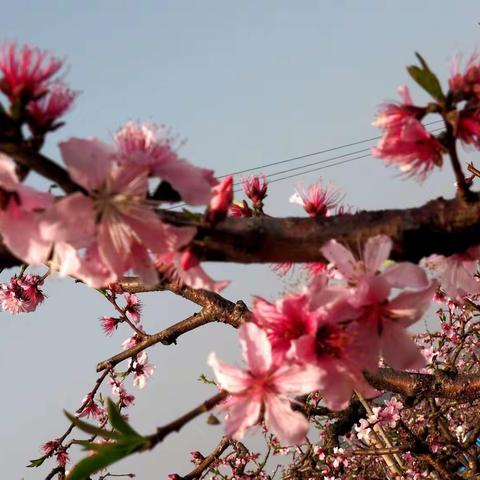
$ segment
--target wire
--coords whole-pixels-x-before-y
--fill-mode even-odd
[[[282,160],[246,169],[233,172],[219,176],[216,178],[221,179],[231,175],[236,175],[269,167],[274,166],[285,163],[310,157],[315,156],[326,153],[361,144],[380,139],[384,135],[380,135],[375,137],[345,144],[327,149],[322,150],[298,156],[292,157]],[[424,124],[425,127],[444,122],[442,120],[438,120],[436,121]]]
[[[324,150],[271,163],[249,169],[242,170],[218,177],[219,179],[231,175],[236,175],[267,167],[286,163],[295,160],[315,156],[320,154],[337,150],[351,146],[364,143],[381,138],[382,136],[372,137],[372,138],[339,146]],[[312,166],[328,162],[360,153],[370,151],[370,147],[321,160],[307,164],[272,173],[265,176],[266,179],[279,175],[306,168]],[[317,168],[282,177],[277,179],[269,180],[269,184],[279,181],[311,173],[365,158],[371,156],[369,153],[361,156],[351,158],[330,164]],[[183,203],[169,207],[165,210],[171,210],[183,207],[187,203]],[[423,125],[429,126],[443,122],[440,120]],[[443,126],[429,131],[430,134],[443,129]],[[242,182],[235,182],[233,186],[239,186]],[[242,189],[237,189],[232,193],[237,193],[242,191]]]

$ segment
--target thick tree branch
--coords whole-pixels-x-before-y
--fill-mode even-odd
[[[365,377],[371,385],[380,390],[394,392],[402,395],[406,397],[435,397],[446,398],[469,401],[480,398],[480,375],[476,374],[466,374],[450,376],[446,375],[437,375],[405,372],[401,371],[396,371],[389,368],[381,368],[377,374],[372,374],[365,371]]]
[[[246,263],[289,262],[313,262],[323,260],[319,249],[328,240],[334,238],[346,245],[354,251],[359,252],[367,239],[374,235],[381,234],[389,235],[393,242],[392,259],[417,262],[422,258],[433,253],[448,255],[465,251],[468,247],[478,244],[480,236],[480,202],[476,201],[468,203],[458,200],[437,199],[417,208],[360,212],[355,214],[348,214],[321,219],[311,218],[277,218],[265,217],[245,218],[231,217],[213,227],[202,225],[198,221],[187,220],[176,214],[169,212],[161,212],[164,220],[179,225],[194,225],[198,227],[198,233],[193,243],[195,254],[203,260]]]

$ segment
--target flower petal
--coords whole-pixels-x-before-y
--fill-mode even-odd
[[[115,149],[97,139],[86,139],[72,138],[67,141],[59,143],[59,147],[64,161],[68,168],[70,178],[88,190],[93,191],[100,188],[103,185],[111,167],[111,159]]]
[[[253,323],[249,322],[242,325],[239,329],[239,335],[243,356],[248,366],[248,368],[253,375],[261,375],[269,370],[272,364],[272,355],[271,346],[267,336],[266,332]]]
[[[309,422],[301,413],[292,411],[291,403],[288,399],[279,397],[273,394],[269,394],[265,400],[265,423],[268,430],[275,434],[284,444],[295,445],[303,442],[309,429]]]
[[[231,393],[238,393],[242,392],[248,388],[250,384],[251,377],[245,372],[236,367],[230,365],[217,358],[216,354],[212,352],[208,358],[208,364],[213,370],[219,384],[220,384],[221,388]]]

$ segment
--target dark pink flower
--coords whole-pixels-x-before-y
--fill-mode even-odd
[[[242,188],[246,196],[252,201],[254,205],[261,205],[263,201],[267,195],[267,188],[268,186],[266,178],[264,175],[259,176],[257,175],[253,175],[246,178],[242,178],[241,181]]]
[[[421,122],[412,116],[408,116],[403,119],[400,125],[395,125],[387,129],[376,147],[371,149],[372,155],[383,159],[388,164],[394,164],[399,166],[401,172],[409,176],[415,176],[423,180],[432,171],[435,166],[441,166],[442,162],[442,155],[445,150],[443,146],[435,136],[426,131]]]
[[[13,276],[10,280],[8,284],[4,284],[0,286],[0,302],[3,309],[14,314],[30,312],[35,311],[39,304],[42,303],[45,297],[39,287],[43,282],[39,276],[28,274],[20,277]]]
[[[62,448],[63,449],[58,450],[56,454],[56,458],[58,465],[63,466],[65,466],[69,461],[69,456],[67,452]]]
[[[112,317],[108,316],[104,316],[100,319],[102,327],[102,328],[105,334],[108,335],[112,335],[117,328],[119,323],[119,319],[117,318]]]
[[[45,455],[49,455],[56,450],[59,445],[59,442],[56,438],[55,440],[52,440],[45,443],[41,446],[41,450],[43,451]]]
[[[4,77],[0,81],[0,90],[12,101],[20,99],[26,102],[37,98],[48,91],[52,77],[61,69],[64,61],[53,57],[49,52],[45,51],[25,45],[18,49],[15,42],[11,42],[3,45],[0,49],[0,70]]]
[[[54,130],[60,126],[59,119],[67,113],[72,107],[76,97],[78,96],[78,92],[73,91],[61,83],[56,83],[50,88],[49,92],[37,100],[30,102],[27,107],[30,117],[30,122],[34,131],[39,130],[43,132]]]
[[[302,206],[308,215],[312,217],[325,217],[331,215],[331,210],[335,208],[342,199],[341,193],[337,188],[332,185],[323,185],[320,179],[320,181],[309,186],[307,190],[300,187],[296,189],[296,191],[290,198],[290,203],[296,203]]]
[[[451,63],[449,86],[453,94],[461,99],[465,99],[469,96],[472,95],[476,97],[480,97],[480,65],[478,53],[474,53],[470,57],[467,62],[463,73],[460,68],[460,64],[462,57],[461,55],[454,56]]]
[[[90,394],[83,399],[82,403],[85,403],[85,406],[79,415],[79,417],[88,417],[97,418],[101,417],[105,415],[105,410],[100,406],[93,400]]]

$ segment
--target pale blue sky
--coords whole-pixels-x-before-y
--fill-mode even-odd
[[[445,80],[450,56],[459,50],[469,55],[480,41],[479,1],[316,1],[212,1],[86,1],[82,2],[1,0],[0,40],[13,39],[51,49],[68,60],[70,85],[83,92],[68,120],[68,125],[53,136],[44,151],[58,159],[57,141],[72,136],[97,136],[107,140],[127,119],[150,120],[169,125],[188,142],[181,152],[194,163],[213,168],[219,174],[372,137],[379,133],[370,125],[379,102],[396,98],[396,86],[409,81],[404,66],[414,60],[414,50],[420,51]],[[97,293],[67,281],[53,280],[47,284],[48,301],[34,314],[14,317],[1,312],[0,367],[4,389],[0,401],[0,469],[5,479],[43,479],[49,469],[25,470],[28,459],[39,456],[39,444],[63,433],[67,424],[61,408],[74,410],[95,381],[95,362],[117,352],[128,331],[123,330],[111,339],[103,337],[97,318],[113,312]],[[153,381],[137,397],[137,405],[130,411],[133,425],[146,434],[213,393],[195,380],[201,370],[210,374],[204,360],[212,349],[232,360],[236,358],[235,333],[218,324],[181,338],[177,347],[158,347],[150,353],[158,368]],[[346,202],[359,208],[380,208],[419,205],[431,197],[453,194],[453,179],[448,167],[422,184],[401,180],[379,160],[369,158],[320,172],[346,191]],[[207,427],[201,419],[151,452],[128,460],[114,468],[114,472],[136,471],[140,480],[164,479],[169,472],[185,472],[189,467],[189,451],[198,449],[207,452],[222,432],[218,427]],[[210,268],[218,277],[234,280],[224,295],[233,300],[259,293],[273,299],[282,286],[266,267],[215,265]],[[196,311],[193,306],[166,293],[144,295],[146,328],[154,332]],[[287,203],[297,179],[272,184],[267,209],[276,215],[301,214],[300,209]],[[319,178],[314,174],[301,178],[307,184]],[[412,89],[414,100],[424,98],[417,88]]]

